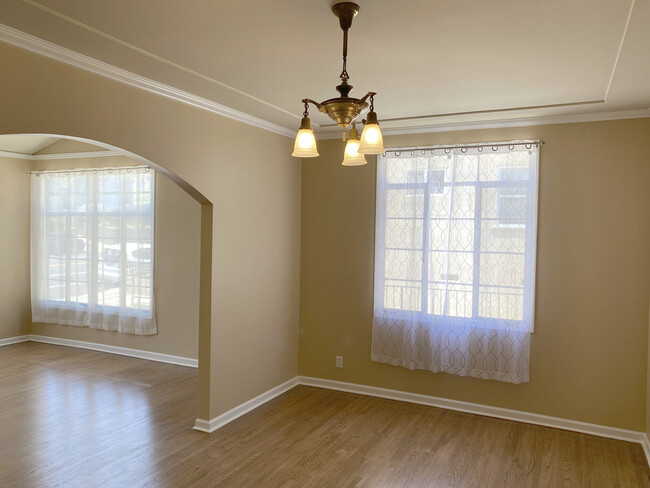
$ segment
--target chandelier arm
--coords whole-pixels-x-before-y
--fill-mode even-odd
[[[367,94],[362,97],[359,101],[361,102],[365,102],[370,96],[372,100],[372,97],[378,93],[375,92],[368,92]]]
[[[305,104],[310,103],[317,107],[320,111],[323,106],[322,104],[311,99],[303,99],[302,102],[303,103]]]

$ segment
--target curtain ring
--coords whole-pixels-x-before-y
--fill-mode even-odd
[[[113,173],[113,169],[108,169],[108,173],[111,174]]]
[[[145,172],[149,172],[151,168],[150,167],[146,167],[145,170]]]
[[[92,173],[95,175],[97,174],[97,170],[95,168]]]
[[[464,155],[467,151],[467,148],[466,147],[462,147],[464,148],[461,148],[461,151]]]
[[[395,151],[395,153],[394,153],[396,157],[400,157],[401,153],[400,151]]]
[[[478,149],[478,152],[482,152],[484,148],[483,146],[480,146],[476,149]]]
[[[421,151],[422,155],[422,156],[426,156],[426,151],[424,150]]]
[[[526,149],[530,149],[532,148],[532,144],[526,143],[528,144],[525,144]]]
[[[70,174],[70,171],[66,171],[65,174],[67,176],[71,175]]]
[[[411,150],[411,156],[415,156],[415,150]]]
[[[381,154],[382,158],[385,158],[387,153],[385,152]]]
[[[514,149],[514,145],[510,145],[508,146],[509,150],[513,150]]]
[[[498,146],[492,146],[492,150],[495,151],[499,150],[498,149]]]

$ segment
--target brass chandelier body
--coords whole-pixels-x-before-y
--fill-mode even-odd
[[[340,75],[341,83],[336,88],[340,95],[339,97],[329,99],[319,103],[309,99],[302,100],[304,102],[311,103],[317,107],[321,112],[325,113],[336,122],[338,126],[344,129],[348,127],[352,121],[358,117],[362,110],[368,107],[366,100],[376,94],[372,92],[367,93],[363,98],[359,99],[347,96],[354,86],[348,84],[349,76],[347,72],[348,33],[354,17],[359,11],[359,5],[349,2],[337,3],[332,7],[332,11],[339,19],[340,26],[343,31],[343,69]]]
[[[297,157],[318,157],[315,140],[308,115],[308,105],[312,104],[335,121],[343,131],[343,140],[346,140],[346,130],[368,105],[370,99],[370,109],[367,119],[363,121],[365,125],[360,141],[357,132],[353,127],[345,154],[344,165],[355,165],[364,164],[363,154],[379,154],[384,152],[382,137],[374,110],[374,98],[375,92],[369,92],[361,98],[350,97],[349,94],[353,87],[348,83],[349,77],[347,70],[348,33],[354,17],[359,13],[359,6],[351,2],[343,2],[333,5],[332,11],[338,18],[343,34],[343,67],[340,77],[341,82],[336,88],[340,96],[319,103],[311,99],[302,99],[305,109],[299,132],[297,136],[293,155]]]

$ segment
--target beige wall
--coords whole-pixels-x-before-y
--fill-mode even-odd
[[[300,228],[300,162],[291,157],[292,139],[253,127],[94,75],[5,44],[0,44],[0,57],[3,61],[3,75],[0,79],[0,134],[21,133],[63,134],[99,141],[124,149],[149,160],[187,188],[203,203],[202,217],[211,218],[212,240],[202,240],[202,249],[211,250],[211,261],[202,258],[202,266],[208,266],[211,288],[202,287],[209,295],[209,310],[201,304],[199,375],[199,418],[212,418],[295,376],[298,370],[298,335]]]
[[[377,386],[636,430],[644,430],[646,411],[646,357],[648,353],[648,298],[650,294],[650,184],[650,119],[616,121],[386,137],[386,147],[533,139],[546,141],[541,151],[536,300],[536,330],[532,337],[530,383],[518,385],[406,369],[370,362],[373,289],[375,186],[375,161],[363,167],[341,167],[344,142],[319,141],[320,158],[303,160],[301,251],[300,374]],[[335,354],[344,356],[344,369],[335,369]]]
[[[30,169],[30,160],[0,157],[0,339],[28,334],[31,320],[29,277],[30,272],[29,255],[29,178],[25,175]]]
[[[34,334],[119,346],[190,358],[198,358],[198,331],[199,295],[200,205],[182,189],[162,174],[157,174],[155,191],[155,263],[154,274],[156,297],[156,315],[158,334],[150,336],[142,336],[64,325],[34,323],[30,331]],[[111,157],[34,161],[33,169],[64,169],[132,165],[139,164],[126,157]],[[74,141],[60,141],[40,152],[46,154],[74,151],[90,151],[97,148],[81,146]]]

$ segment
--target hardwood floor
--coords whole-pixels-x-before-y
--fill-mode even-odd
[[[547,428],[370,397],[299,386],[210,435],[191,431],[196,411],[196,369],[59,346],[29,343],[0,347],[0,487],[291,487],[586,487],[601,488],[650,487],[648,468],[640,445]]]

